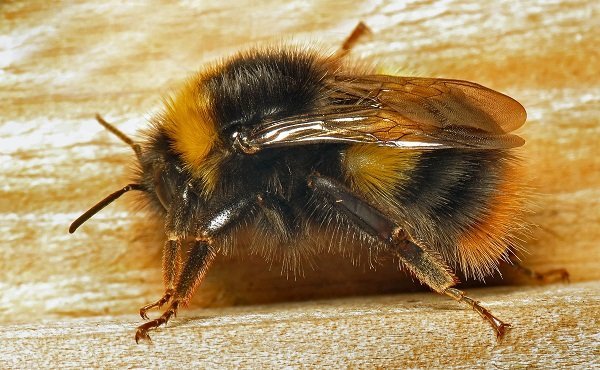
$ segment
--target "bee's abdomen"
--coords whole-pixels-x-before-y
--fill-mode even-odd
[[[523,199],[518,181],[518,161],[506,150],[479,150],[449,149],[426,151],[404,150],[364,145],[354,145],[345,152],[343,167],[352,188],[396,219],[414,237],[440,253],[450,264],[461,269],[469,276],[482,277],[493,272],[498,261],[507,251],[508,245],[513,242],[515,229],[523,224],[519,218],[523,208]]]
[[[413,232],[417,238],[424,241],[443,255],[447,261],[461,268],[467,276],[482,277],[493,272],[500,258],[506,254],[514,238],[515,228],[523,224],[518,220],[522,213],[523,201],[517,174],[519,167],[516,160],[507,150],[476,150],[448,149],[421,153],[411,172],[410,180],[396,190],[395,197],[407,224],[414,226]]]
[[[468,151],[456,149],[434,151],[421,153],[418,160],[411,172],[410,180],[397,190],[396,196],[402,206],[415,212],[419,215],[431,220],[442,219],[453,227],[458,227],[468,224],[479,217],[486,207],[489,197],[495,193],[501,178],[502,170],[500,160],[503,154],[496,151]]]

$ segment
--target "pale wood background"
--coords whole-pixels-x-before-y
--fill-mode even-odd
[[[481,321],[443,297],[432,294],[408,294],[287,304],[194,310],[173,321],[168,330],[154,334],[154,345],[134,345],[130,323],[137,318],[133,315],[125,315],[52,321],[41,324],[29,323],[4,325],[0,333],[0,363],[3,368],[47,368],[59,365],[63,368],[208,368],[245,368],[252,369],[275,368],[386,368],[543,369],[597,369],[600,365],[600,347],[598,343],[597,326],[600,319],[600,303],[594,283],[586,282],[570,286],[526,287],[521,290],[503,287],[477,292],[488,305],[504,317],[509,317],[516,328],[499,344]],[[569,309],[565,312],[565,302],[569,302]]]
[[[426,304],[414,304],[401,318],[389,313],[402,311],[404,297],[359,299],[255,308],[270,314],[253,316],[254,308],[181,312],[176,329],[154,333],[157,349],[180,349],[189,339],[188,357],[224,352],[233,357],[209,363],[223,366],[252,365],[252,358],[264,364],[378,366],[460,365],[458,357],[479,365],[539,365],[552,357],[539,355],[555,352],[562,364],[591,363],[582,353],[598,354],[599,331],[597,326],[600,270],[600,124],[600,6],[594,1],[469,2],[464,0],[411,2],[334,0],[305,2],[239,1],[230,5],[220,2],[149,2],[124,5],[120,2],[0,2],[0,298],[1,346],[18,350],[26,341],[32,345],[30,352],[0,351],[0,367],[24,367],[27,352],[49,365],[76,360],[78,351],[101,344],[82,335],[87,328],[107,343],[113,338],[121,347],[107,361],[87,362],[88,366],[143,366],[140,349],[133,345],[132,330],[140,321],[130,314],[162,293],[160,263],[162,225],[136,209],[131,194],[112,205],[72,236],[67,234],[68,224],[90,205],[128,182],[129,149],[94,122],[93,115],[98,111],[132,136],[160,106],[161,96],[202,64],[256,44],[289,40],[334,50],[360,19],[373,28],[374,36],[358,46],[353,55],[406,74],[473,80],[516,97],[527,109],[530,120],[520,132],[528,141],[524,149],[532,184],[538,190],[537,209],[531,220],[540,226],[527,243],[526,264],[541,270],[559,267],[570,269],[573,285],[542,288],[519,288],[515,285],[530,283],[506,270],[504,280],[491,283],[513,286],[499,291],[473,291],[502,317],[518,325],[505,346],[495,346],[490,330],[471,313],[442,298],[427,294],[406,297]],[[196,295],[191,307],[212,307],[398,292],[419,289],[387,260],[376,271],[354,266],[340,257],[324,256],[315,271],[307,270],[304,278],[281,278],[278,265],[271,267],[256,258],[219,260]],[[203,342],[204,325],[214,325],[213,337],[224,330],[230,340],[237,327],[217,321],[221,313],[234,316],[245,325],[239,333],[294,333],[323,352],[302,358],[302,347],[290,336],[280,342],[261,335],[228,341]],[[331,343],[327,334],[331,327],[302,331],[302,319],[290,313],[305,308],[311,312],[340,304],[340,321],[333,315],[328,325],[339,326]],[[371,310],[378,325],[364,337],[365,321],[352,321],[354,307],[373,303],[379,308]],[[413,347],[392,347],[385,337],[417,342]],[[547,316],[540,311],[528,322],[537,301],[556,314]],[[436,335],[449,335],[434,346],[418,346]],[[260,355],[245,357],[242,348],[262,348]],[[571,347],[555,347],[561,338],[573,339]],[[540,336],[540,326],[558,330]],[[290,347],[301,352],[286,358]],[[391,337],[386,337],[385,328],[395,328]],[[387,357],[378,357],[374,348],[384,351]],[[443,327],[451,318],[460,324]],[[475,339],[463,340],[471,329]],[[53,332],[65,326],[75,331]],[[178,360],[162,358],[174,367]],[[248,347],[236,347],[243,339]],[[197,319],[208,316],[217,322]]]

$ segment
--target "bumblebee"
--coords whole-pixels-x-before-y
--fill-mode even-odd
[[[511,132],[524,124],[527,115],[523,107],[514,99],[476,83],[449,79],[384,75],[346,63],[345,55],[360,29],[348,39],[338,54],[326,55],[296,47],[280,47],[250,50],[211,66],[192,76],[180,89],[165,99],[164,112],[154,117],[142,143],[136,143],[98,116],[98,121],[132,147],[139,161],[135,181],[101,201],[71,224],[70,233],[106,205],[132,189],[138,191],[164,221],[166,237],[163,254],[164,296],[139,310],[145,320],[149,309],[169,305],[161,316],[138,327],[135,340],[150,340],[148,332],[166,323],[188,301],[218,254],[230,254],[245,245],[269,259],[278,258],[286,268],[296,269],[304,258],[317,258],[323,251],[336,250],[342,253],[354,248],[368,249],[372,255],[385,254],[397,257],[401,265],[430,289],[473,307],[501,337],[509,326],[463,292],[453,287],[459,282],[454,272],[480,279],[494,273],[500,260],[508,259],[521,228],[524,198],[519,181],[520,166],[513,151],[525,141]]]

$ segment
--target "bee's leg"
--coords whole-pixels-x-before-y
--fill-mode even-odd
[[[140,315],[143,319],[149,319],[146,313],[149,310],[155,307],[161,308],[164,304],[168,303],[173,296],[174,292],[175,284],[178,275],[180,264],[181,264],[179,252],[181,247],[181,240],[174,237],[166,241],[163,250],[163,261],[162,265],[163,273],[163,279],[165,286],[165,293],[159,300],[141,307],[139,311]]]
[[[165,269],[165,277],[176,282],[172,291],[167,291],[170,295],[165,299],[171,302],[167,310],[157,319],[148,322],[138,327],[135,337],[136,342],[143,340],[150,340],[149,331],[167,323],[170,318],[176,315],[179,306],[188,302],[196,288],[203,279],[216,255],[216,248],[213,244],[213,240],[220,235],[227,232],[241,220],[248,217],[252,217],[254,209],[259,201],[259,196],[249,196],[232,205],[224,206],[208,215],[198,229],[197,235],[191,246],[181,271],[177,275],[176,258],[166,258]],[[178,242],[169,244],[165,253],[175,257],[179,248]]]
[[[395,229],[397,230],[392,236],[391,250],[399,257],[402,262],[419,280],[427,285],[440,294],[444,294],[458,301],[467,304],[492,326],[498,338],[503,337],[510,324],[505,323],[496,317],[487,309],[481,306],[479,302],[467,296],[464,292],[453,287],[459,281],[452,273],[441,257],[434,252],[424,248],[411,241],[410,237],[400,229]]]
[[[209,240],[200,239],[193,241],[190,250],[187,259],[179,277],[179,280],[174,290],[171,303],[166,311],[157,319],[145,323],[137,328],[135,339],[137,344],[141,340],[151,340],[147,332],[167,323],[171,317],[176,315],[179,305],[187,302],[195,289],[203,279],[216,255],[215,251]]]
[[[335,180],[317,175],[311,175],[308,180],[308,185],[317,194],[321,195],[327,203],[366,233],[378,239],[388,246],[389,250],[397,256],[408,270],[423,283],[427,285],[438,293],[447,295],[458,301],[466,303],[485,319],[494,329],[498,337],[502,337],[509,325],[496,318],[492,313],[483,307],[475,300],[467,296],[460,290],[452,288],[458,281],[447,265],[438,254],[414,242],[410,237],[401,227],[342,184]]]
[[[484,320],[488,321],[495,331],[498,339],[502,338],[505,334],[507,329],[509,329],[511,325],[502,321],[496,317],[487,309],[480,305],[480,302],[470,297],[466,296],[465,292],[455,288],[446,288],[443,293],[459,302],[462,302],[468,305],[481,316]]]
[[[554,269],[542,272],[538,272],[528,267],[521,264],[520,261],[516,261],[515,258],[510,258],[510,262],[509,265],[518,271],[531,279],[539,282],[544,284],[559,281],[565,282],[569,282],[569,273],[565,268]]]
[[[348,54],[351,50],[358,42],[360,38],[367,34],[371,33],[370,29],[364,22],[360,21],[355,27],[349,36],[345,40],[340,48],[336,53],[335,56],[341,58]]]

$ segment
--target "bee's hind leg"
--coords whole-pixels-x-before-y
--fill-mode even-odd
[[[568,271],[564,268],[552,269],[547,271],[539,272],[532,269],[524,265],[513,257],[508,264],[520,273],[524,275],[533,280],[543,284],[553,283],[559,281],[568,283],[570,276]]]

